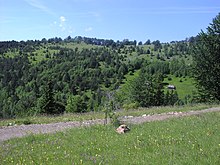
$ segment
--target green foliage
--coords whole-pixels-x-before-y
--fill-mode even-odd
[[[17,125],[21,125],[22,124],[27,125],[32,124],[32,122],[29,118],[26,118],[18,120],[14,123]]]
[[[220,76],[220,24],[220,12],[213,20],[211,24],[207,27],[207,32],[203,32],[199,33],[198,38],[194,45],[192,49],[194,62],[194,75],[197,82],[199,88],[201,92],[208,96],[210,97],[210,94],[215,99],[220,100],[220,82],[219,84]],[[208,98],[205,99],[208,100]]]
[[[139,107],[139,103],[135,102],[131,103],[128,103],[123,105],[122,108],[126,110],[133,110],[138,108]]]
[[[164,87],[163,82],[163,78],[162,74],[158,74],[160,73],[153,75],[147,74],[143,71],[141,71],[139,76],[133,80],[133,81],[130,85],[130,90],[129,97],[131,97],[135,103],[136,101],[140,106],[144,107],[155,106],[159,106],[164,104],[164,93],[163,89]]]
[[[85,103],[84,103],[83,99],[80,95],[76,95],[74,96],[70,95],[67,101],[66,112],[71,112],[71,113],[73,112],[77,113],[86,112],[87,108]]]
[[[43,92],[43,95],[42,96],[40,100],[39,98],[39,108],[41,109],[41,113],[52,114],[56,114],[63,113],[65,111],[65,107],[60,103],[56,102],[54,98],[53,88],[52,84],[53,85],[51,81],[47,81],[49,82],[44,86]]]
[[[105,101],[104,101],[105,103],[103,107],[103,111],[105,115],[105,124],[108,124],[108,120],[110,120],[111,124],[116,127],[119,126],[120,122],[119,124],[118,115],[116,113],[116,108],[117,110],[115,98],[115,93],[113,92],[106,91],[105,95],[107,96],[104,97]]]
[[[162,48],[162,46],[159,40],[155,40],[157,41],[153,41],[152,43],[154,46],[154,51],[160,51]]]
[[[177,92],[178,91],[171,90],[170,92],[169,89],[165,95],[165,100],[164,101],[165,105],[174,105],[178,103],[179,99]]]
[[[2,108],[1,111],[1,116],[4,118],[10,118],[15,116],[15,105],[11,97],[6,97],[5,99],[4,97],[2,104],[4,106],[0,107]]]

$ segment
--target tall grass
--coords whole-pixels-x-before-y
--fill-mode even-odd
[[[61,115],[52,116],[48,115],[40,116],[42,115],[37,116],[33,116],[20,118],[10,119],[4,119],[0,120],[0,127],[3,126],[19,125],[24,124],[44,124],[60,122],[78,121],[91,120],[98,119],[102,119],[106,118],[104,112],[100,111],[101,112],[96,112],[80,113],[82,114],[76,113],[68,113]],[[218,106],[220,105],[210,104],[189,104],[191,105],[179,106],[169,106],[159,107],[143,108],[124,110],[120,110],[116,111],[116,115],[120,117],[121,116],[140,116],[144,114],[148,115],[149,114],[156,114],[170,112],[174,111],[177,112],[185,112],[193,110],[199,110]]]
[[[95,126],[87,128],[76,128],[60,133],[48,135],[33,135],[20,139],[16,139],[5,142],[0,146],[0,162],[5,165],[10,164],[51,164],[55,165],[68,164],[109,164],[113,165],[136,164],[201,164],[205,165],[210,164],[215,165],[220,164],[220,121],[219,123],[220,113],[217,112],[177,119],[173,119],[164,121],[147,123],[140,125],[130,125],[131,131],[125,134],[119,135],[115,132],[113,126]]]
[[[33,116],[21,118],[9,119],[4,119],[0,120],[0,127],[3,126],[15,125],[28,124],[43,124],[61,122],[77,121],[90,120],[98,119],[102,119],[106,118],[104,112],[100,111],[101,112],[92,112],[77,114],[79,113],[67,113],[62,115],[52,116]],[[185,112],[195,110],[199,110],[218,106],[220,105],[210,104],[189,104],[191,105],[179,106],[167,106],[161,107],[141,108],[136,109],[122,110],[116,111],[116,115],[120,117],[121,116],[140,116],[144,114],[148,115],[149,114],[156,114],[170,112],[174,111],[177,112]]]

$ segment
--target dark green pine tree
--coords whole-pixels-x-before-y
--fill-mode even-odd
[[[194,66],[194,75],[201,93],[201,95],[205,96],[206,94],[207,98],[207,99],[212,98],[214,98],[220,101],[220,13],[219,13],[207,29],[207,32],[203,32],[203,30],[200,34],[199,32],[198,39],[192,49],[193,54]]]
[[[50,114],[57,114],[61,113],[65,111],[65,106],[64,106],[60,103],[56,102],[54,98],[53,85],[51,80],[49,80],[47,84],[44,87],[42,96],[40,100],[40,105],[39,107],[41,108],[41,112],[43,113]]]
[[[164,86],[163,82],[164,78],[162,74],[161,73],[157,73],[156,75],[155,73],[153,80],[155,92],[154,90],[154,103],[155,101],[154,105],[159,106],[163,105],[164,103]]]
[[[164,98],[164,105],[175,105],[179,100],[178,94],[177,91],[172,90],[168,90],[165,95]]]

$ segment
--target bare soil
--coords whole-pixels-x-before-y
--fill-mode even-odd
[[[80,127],[90,126],[98,124],[104,124],[106,120],[102,119],[98,119],[94,120],[80,121],[64,122],[45,124],[34,124],[28,125],[10,126],[0,127],[0,142],[2,142],[10,139],[13,138],[26,136],[32,134],[38,134],[43,133],[41,134],[48,133],[53,133],[57,132],[62,131],[69,128]],[[189,116],[193,115],[197,115],[210,112],[216,112],[220,111],[220,107],[214,107],[216,108],[211,108],[197,111],[181,112],[171,112],[159,114],[152,115],[148,115],[142,114],[144,115],[136,117],[130,116],[125,116],[120,118],[120,121],[129,124],[138,124],[146,122],[159,121],[168,119],[173,118]]]

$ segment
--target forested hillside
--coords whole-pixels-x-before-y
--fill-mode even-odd
[[[135,105],[144,107],[164,105],[184,104],[184,100],[178,99],[178,89],[174,90],[165,90],[169,82],[165,82],[164,78],[168,77],[171,82],[172,76],[190,79],[190,73],[192,62],[190,51],[190,45],[195,41],[194,37],[184,41],[166,43],[162,43],[158,40],[152,42],[148,39],[145,43],[126,40],[118,41],[81,37],[70,38],[70,36],[65,39],[57,38],[46,39],[31,41],[16,41],[0,42],[0,86],[1,92],[0,97],[1,117],[12,117],[20,115],[30,115],[42,113],[47,113],[52,114],[66,112],[76,112],[99,111],[111,103],[113,108],[127,107]]]

